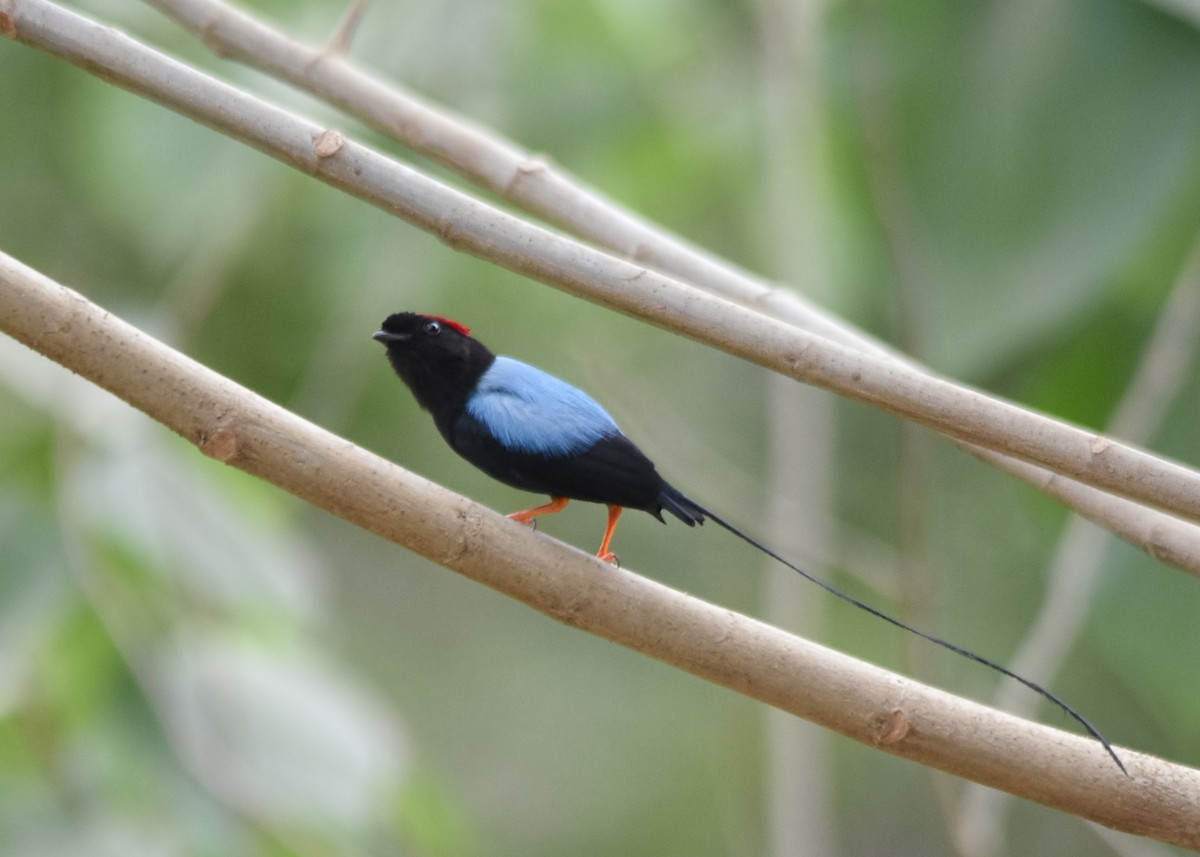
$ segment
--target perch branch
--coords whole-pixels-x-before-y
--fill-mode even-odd
[[[0,33],[46,51],[243,142],[436,235],[447,244],[577,296],[684,335],[793,378],[885,409],[955,438],[1037,463],[1083,482],[1193,520],[1200,520],[1200,473],[1135,448],[914,369],[909,365],[848,348],[552,233],[478,201],[355,142],[203,74],[111,29],[44,0],[0,0]]]
[[[909,363],[909,359],[792,291],[770,284],[713,256],[606,199],[546,159],[413,94],[394,83],[380,81],[342,57],[306,46],[222,0],[145,0],[201,38],[215,53],[242,62],[312,93],[529,212],[623,258],[637,260],[658,271],[859,350]],[[1200,576],[1200,527],[1009,456],[959,441],[975,457],[1041,490],[1159,560]],[[350,14],[362,9],[356,2]]]
[[[0,253],[0,330],[116,395],[193,443],[205,454],[273,484],[314,505],[520,601],[557,620],[599,636],[888,752],[1120,829],[1190,847],[1200,847],[1200,771],[1127,750],[1119,750],[1132,776],[1123,777],[1095,741],[1023,720],[901,677],[597,560],[569,546],[528,529],[382,459],[290,413],[137,330],[71,290]]]

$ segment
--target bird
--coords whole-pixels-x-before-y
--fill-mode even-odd
[[[1129,773],[1107,739],[1078,711],[1050,691],[993,661],[904,622],[838,588],[787,559],[670,485],[658,472],[653,462],[623,433],[608,412],[590,395],[549,373],[511,357],[495,354],[471,334],[470,327],[446,317],[405,311],[389,315],[372,337],[385,346],[388,361],[422,408],[430,413],[440,434],[455,452],[491,477],[514,488],[548,496],[550,502],[508,515],[515,522],[532,525],[539,517],[562,511],[572,499],[606,505],[609,513],[597,557],[608,563],[618,561],[611,542],[624,508],[648,512],[665,524],[664,511],[693,528],[709,520],[829,593],[901,629],[1009,677],[1054,703],[1095,738],[1127,777]]]

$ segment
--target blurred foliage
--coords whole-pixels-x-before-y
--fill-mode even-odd
[[[0,853],[142,854],[701,855],[762,853],[766,743],[761,706],[548,620],[210,461],[127,407],[7,340],[0,354]],[[830,199],[814,212],[827,233],[832,283],[804,284],[849,318],[952,375],[1086,425],[1102,426],[1122,392],[1200,224],[1200,36],[1189,22],[1139,2],[973,4],[855,0],[827,8],[818,43]],[[391,374],[369,335],[388,312],[411,307],[464,318],[493,348],[545,366],[595,392],[678,486],[754,530],[770,472],[764,372],[490,267],[228,140],[26,47],[0,42],[0,232],[5,250],[265,396],[433,479],[505,511],[528,501],[455,460]],[[376,0],[353,48],[359,61],[553,158],[614,198],[748,268],[777,276],[766,211],[764,2]],[[882,555],[882,569],[840,568],[842,581],[886,605],[899,566],[924,565],[933,583],[919,612],[942,634],[1001,661],[1016,648],[1042,599],[1045,570],[1066,514],[1058,506],[938,443],[919,486],[901,482],[898,422],[859,405],[840,403],[835,460],[838,555],[806,559],[837,566],[840,556]],[[1114,542],[1083,636],[1053,685],[1118,742],[1196,766],[1198,695],[1179,667],[1197,660],[1194,580]],[[931,776],[917,766],[832,737],[834,834],[845,853],[954,854]],[[717,603],[761,616],[761,563],[718,530],[691,532],[630,515],[618,546],[629,566]],[[893,631],[833,603],[826,624],[829,644],[985,699],[995,678],[947,657],[910,666]],[[91,0],[85,10],[222,76],[320,118],[331,109],[209,54],[193,39],[142,5]],[[1075,819],[1018,803],[1009,822],[1011,853],[1092,854],[1097,843]],[[1197,464],[1200,385],[1192,371],[1152,447]],[[333,3],[260,2],[255,9],[310,42],[323,41],[343,11]],[[553,535],[587,547],[600,535],[602,513],[583,505],[544,526]],[[922,508],[921,556],[905,557],[900,502]],[[381,137],[340,116],[330,121],[394,151]],[[797,580],[794,599],[825,598]]]

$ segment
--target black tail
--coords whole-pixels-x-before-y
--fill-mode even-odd
[[[689,526],[703,523],[707,516],[717,520],[712,514],[695,503],[668,484],[663,483],[663,487],[657,499],[662,509],[666,510]],[[659,513],[658,518],[662,520]]]
[[[990,660],[903,622],[843,591],[788,561],[741,530],[683,495],[668,484],[659,498],[664,508],[691,526],[709,519],[771,558],[787,567],[831,594],[876,617],[945,649],[996,671],[1018,682],[1047,699],[1076,721],[1094,738],[1099,742],[1124,774],[1130,776],[1124,765],[1106,738],[1080,713],[1059,697],[1037,684]]]

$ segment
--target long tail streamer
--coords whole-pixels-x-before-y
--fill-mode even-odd
[[[688,502],[720,526],[773,559],[835,596],[870,614],[936,645],[991,669],[1018,682],[1051,702],[1077,722],[1094,738],[1099,742],[1121,771],[1128,777],[1128,771],[1107,739],[1078,711],[1054,693],[995,662],[931,634],[914,627],[864,602],[785,559],[738,528],[688,498]]]

